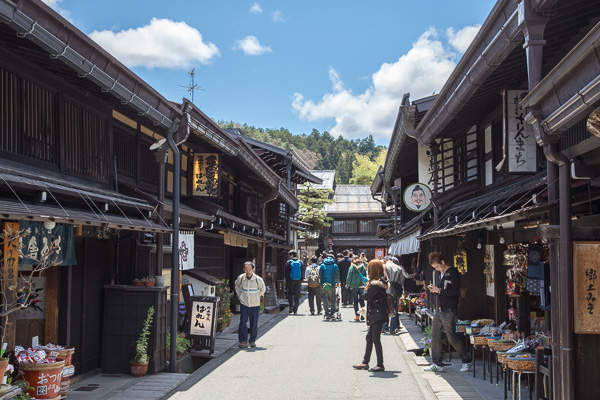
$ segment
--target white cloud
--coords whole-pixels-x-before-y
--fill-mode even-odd
[[[276,10],[270,14],[274,22],[285,22],[283,13],[279,10]]]
[[[263,11],[259,4],[260,3],[253,3],[250,8],[250,12],[254,14],[261,14]]]
[[[58,13],[68,20],[70,20],[70,12],[66,10],[63,9],[60,5],[60,3],[64,0],[42,0],[42,1]]]
[[[250,35],[242,39],[235,42],[234,50],[239,49],[243,51],[247,55],[256,56],[264,54],[266,52],[272,52],[271,47],[267,46],[262,46],[257,37]]]
[[[393,63],[385,63],[371,76],[372,84],[364,93],[356,94],[344,84],[332,66],[329,71],[332,90],[317,101],[307,99],[300,93],[294,93],[292,104],[293,109],[301,119],[310,121],[334,119],[336,124],[329,132],[335,137],[342,136],[348,139],[363,138],[371,133],[376,140],[387,140],[391,135],[402,96],[409,91],[412,100],[428,96],[440,91],[456,64],[455,60],[458,55],[455,50],[465,43],[466,36],[465,29],[472,35],[478,28],[468,27],[450,35],[453,43],[442,43],[439,32],[431,27],[416,40],[409,51]]]
[[[460,31],[455,32],[454,28],[447,28],[446,35],[448,36],[450,45],[452,45],[459,53],[464,53],[472,42],[482,25],[476,25],[474,26],[469,26],[459,30]]]
[[[206,64],[210,63],[214,57],[221,56],[218,47],[210,42],[205,42],[199,31],[183,22],[177,22],[167,19],[152,18],[150,24],[141,27],[124,30],[119,32],[107,31],[93,31],[89,36],[127,66],[132,67],[142,66],[147,68],[186,69],[197,63]]]

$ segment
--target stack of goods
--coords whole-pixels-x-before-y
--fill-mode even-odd
[[[460,333],[465,333],[466,331],[466,327],[471,325],[471,320],[457,320],[456,323],[456,331]]]
[[[44,350],[26,349],[20,346],[15,346],[15,351],[17,362],[16,367],[22,375],[24,380],[29,383],[28,395],[37,399],[47,399],[58,400],[60,392],[63,368],[66,362],[57,360],[58,352],[54,351],[47,353]]]
[[[51,344],[47,344],[43,346],[35,346],[34,349],[37,350],[42,350],[49,354],[53,352],[57,352],[56,360],[65,362],[63,369],[60,393],[62,400],[66,399],[67,395],[70,385],[70,377],[74,375],[75,368],[72,364],[72,357],[75,351],[75,347],[57,345]]]

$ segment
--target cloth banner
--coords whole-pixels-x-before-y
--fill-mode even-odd
[[[194,232],[188,232],[180,231],[179,236],[179,258],[180,262],[179,269],[182,270],[186,270],[194,268]]]
[[[47,263],[65,265],[77,265],[74,242],[73,226],[66,224],[56,224],[54,228],[50,229],[45,228],[43,222],[29,221],[19,221],[20,229],[30,229],[31,233],[21,238],[19,243],[23,245],[22,252],[25,257],[19,257],[19,265],[38,265],[40,260],[49,250],[51,243],[54,242],[55,247],[54,252],[46,259]]]

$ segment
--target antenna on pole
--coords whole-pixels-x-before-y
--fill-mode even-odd
[[[194,91],[197,90],[204,90],[197,87],[198,86],[195,82],[195,69],[193,69],[189,72],[190,78],[190,82],[188,86],[177,85],[180,87],[184,88],[189,94],[191,98],[191,102],[194,103]]]

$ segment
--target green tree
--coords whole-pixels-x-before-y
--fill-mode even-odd
[[[299,201],[299,208],[297,216],[300,221],[313,224],[315,230],[320,230],[324,227],[329,227],[333,221],[333,218],[329,217],[324,209],[325,204],[333,204],[335,200],[331,199],[334,190],[322,189],[311,189],[309,185],[308,189],[303,189],[298,192],[297,197]]]
[[[370,185],[373,181],[379,168],[379,166],[384,165],[387,151],[383,150],[378,153],[377,157],[375,157],[375,161],[371,161],[370,156],[366,155],[356,154],[354,163],[353,164],[352,176],[349,180],[350,185],[351,184]]]

